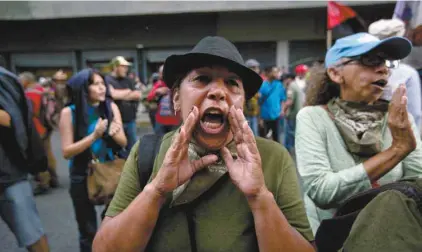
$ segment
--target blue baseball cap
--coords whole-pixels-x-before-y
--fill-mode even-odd
[[[411,52],[412,46],[411,42],[407,39],[403,37],[392,37],[381,40],[378,38],[368,33],[357,33],[337,40],[335,44],[327,51],[325,59],[325,64],[326,68],[330,67],[338,63],[341,58],[353,57],[365,54],[375,49],[376,49],[384,53],[388,56],[390,60],[396,60],[405,58]]]

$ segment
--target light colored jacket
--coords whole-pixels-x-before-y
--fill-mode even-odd
[[[323,219],[331,218],[335,212],[336,208],[349,197],[357,193],[371,188],[371,183],[363,166],[363,162],[367,159],[357,157],[349,153],[339,131],[325,109],[320,106],[310,106],[302,109],[297,116],[296,141],[295,145],[296,149],[297,163],[299,173],[303,180],[305,195],[305,206],[312,229],[315,234],[318,227]],[[422,175],[422,145],[418,131],[411,115],[409,114],[417,143],[417,148],[392,170],[381,178],[378,182],[381,185],[399,180],[404,177],[414,176],[418,176]],[[382,149],[384,150],[390,147],[392,143],[392,138],[391,133],[387,125],[387,120],[384,120],[382,139]]]

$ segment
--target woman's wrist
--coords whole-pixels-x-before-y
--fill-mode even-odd
[[[95,131],[89,135],[91,138],[93,142],[97,140],[97,139],[101,137],[97,136],[97,133],[96,135]]]
[[[406,157],[409,153],[411,153],[414,149],[410,148],[412,147],[408,145],[410,144],[404,143],[397,143],[393,142],[390,148],[393,153],[398,156],[402,158]]]
[[[145,192],[149,199],[157,203],[160,207],[164,204],[165,200],[165,195],[164,195],[158,190],[157,189],[153,183],[149,183],[144,187],[143,192]]]
[[[266,208],[267,205],[269,201],[274,201],[274,197],[272,193],[265,187],[263,187],[256,195],[252,196],[247,196],[247,200],[251,210],[257,210],[261,209]]]

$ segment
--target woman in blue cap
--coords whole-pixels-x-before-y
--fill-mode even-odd
[[[122,128],[122,121],[120,112],[116,104],[110,99],[108,87],[105,85],[103,76],[97,71],[92,69],[84,69],[73,76],[68,82],[68,88],[70,96],[70,104],[62,110],[59,125],[62,142],[62,149],[63,155],[66,159],[70,159],[70,181],[71,179],[70,192],[71,196],[79,231],[80,252],[91,251],[92,243],[94,237],[97,229],[97,216],[95,208],[88,198],[87,185],[87,173],[88,165],[94,155],[101,162],[113,160],[117,151],[126,144],[127,139]]]
[[[407,101],[405,85],[400,85],[389,103],[380,99],[389,76],[389,68],[396,66],[399,60],[407,56],[411,52],[412,45],[406,38],[396,37],[381,40],[367,33],[359,33],[337,40],[333,47],[328,50],[325,60],[325,69],[314,70],[310,79],[311,83],[307,95],[307,106],[297,114],[296,149],[298,170],[304,182],[306,210],[315,234],[321,220],[333,217],[336,207],[349,197],[359,192],[409,176],[422,175],[422,153],[420,137],[412,118],[408,113],[406,105]]]

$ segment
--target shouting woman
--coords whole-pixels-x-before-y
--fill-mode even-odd
[[[190,53],[183,55],[173,55],[166,60],[164,68],[164,81],[171,90],[174,109],[182,118],[183,124],[179,129],[164,136],[149,183],[141,189],[136,162],[144,156],[134,147],[127,161],[117,190],[94,242],[94,251],[289,251],[305,252],[314,250],[310,243],[313,239],[301,197],[294,164],[287,151],[275,142],[255,137],[248,125],[242,110],[246,99],[253,98],[263,81],[259,75],[245,66],[242,58],[234,45],[222,37],[206,37],[198,43]]]

